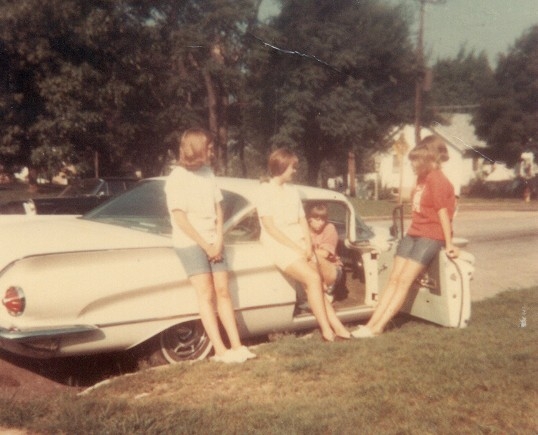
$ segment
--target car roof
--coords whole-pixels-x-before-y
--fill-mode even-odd
[[[219,188],[237,193],[247,198],[250,202],[255,203],[259,200],[259,189],[261,181],[258,179],[250,179],[230,177],[220,177],[216,177]],[[306,200],[342,201],[347,203],[349,202],[346,196],[339,192],[321,188],[302,185],[298,184],[294,184],[298,191],[301,199]],[[156,179],[166,180],[167,177],[159,177]]]
[[[256,203],[259,199],[260,180],[245,179],[226,177],[217,177],[217,183],[221,189],[236,191]],[[315,199],[316,200],[337,200],[347,202],[347,198],[339,192],[329,190],[320,188],[296,184],[294,184],[303,200]]]

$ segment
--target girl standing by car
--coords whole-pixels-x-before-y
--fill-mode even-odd
[[[221,205],[222,195],[216,184],[214,175],[209,165],[212,155],[213,140],[210,133],[202,129],[189,129],[184,132],[180,140],[179,149],[179,165],[172,171],[167,180],[165,189],[168,209],[171,217],[173,232],[173,241],[176,252],[197,294],[202,324],[215,349],[214,361],[229,363],[242,362],[256,356],[241,344],[228,287],[228,269],[224,252],[223,239],[223,217]],[[215,298],[218,315],[230,340],[231,349],[227,349],[220,334],[217,316],[215,312]]]
[[[260,240],[271,256],[275,265],[287,275],[304,285],[310,307],[319,324],[324,341],[333,341],[338,338],[343,339],[350,339],[350,333],[339,320],[331,304],[325,297],[323,293],[323,284],[315,260],[309,228],[297,189],[290,184],[296,171],[298,159],[295,154],[284,148],[279,148],[270,155],[268,165],[270,180],[261,184],[259,197],[258,212],[260,218],[262,230]]]
[[[352,332],[355,338],[368,338],[381,334],[390,320],[396,315],[403,305],[416,278],[422,273],[443,247],[450,258],[456,258],[460,251],[452,244],[452,219],[454,215],[456,200],[453,186],[440,169],[441,162],[448,160],[448,154],[446,146],[440,138],[432,135],[425,138],[408,154],[417,177],[417,183],[412,196],[412,220],[407,233],[399,243],[390,277],[381,299],[368,323]]]

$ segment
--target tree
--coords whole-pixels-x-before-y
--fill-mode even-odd
[[[3,142],[18,148],[18,159],[53,172],[68,163],[77,164],[82,171],[89,171],[94,153],[99,152],[105,170],[113,171],[122,165],[125,147],[137,137],[135,126],[144,124],[130,122],[128,108],[131,98],[140,91],[139,54],[146,44],[139,36],[137,23],[126,12],[130,10],[126,2],[100,1],[49,0],[45,1],[23,0],[19,2],[1,2],[2,30],[1,38],[6,54],[8,86],[3,88],[2,99],[19,101],[17,108],[7,108],[3,132],[18,131],[19,136],[3,134]],[[21,113],[25,116],[11,117],[13,113]]]
[[[521,153],[529,148],[538,144],[538,26],[533,26],[520,37],[506,55],[501,56],[494,74],[495,85],[485,93],[484,99],[473,120],[478,135],[489,144],[492,159],[507,161],[511,166],[517,162]]]
[[[438,59],[433,68],[433,83],[432,88],[429,94],[429,100],[430,104],[442,110],[445,107],[454,107],[475,106],[479,104],[483,95],[487,92],[494,86],[493,71],[490,66],[485,52],[482,52],[477,55],[472,51],[467,53],[464,46],[462,47],[455,58],[446,58]]]
[[[0,84],[1,142],[0,154],[3,158],[48,169],[50,175],[65,163],[74,163],[87,172],[92,170],[93,156],[98,153],[103,172],[117,172],[127,164],[141,167],[145,175],[158,174],[171,147],[175,152],[174,132],[193,125],[207,126],[215,133],[222,169],[226,170],[229,118],[228,107],[242,87],[242,37],[255,16],[259,0],[214,0],[203,2],[192,0],[90,0],[83,2],[75,0],[21,0],[17,2],[0,1],[0,50],[4,76]]]
[[[176,8],[176,26],[172,33],[173,49],[178,75],[191,81],[193,87],[203,84],[204,93],[198,95],[199,103],[204,101],[207,120],[207,125],[216,138],[217,170],[226,174],[228,166],[228,144],[234,139],[229,135],[231,116],[231,105],[236,101],[243,88],[246,72],[244,67],[245,63],[244,35],[254,25],[260,0],[215,0],[203,2],[194,1],[184,1],[182,6]],[[193,103],[194,94],[189,92],[189,104]]]
[[[337,174],[344,172],[348,151],[356,151],[359,161],[371,155],[374,150],[382,146],[382,139],[391,127],[412,118],[412,99],[414,92],[414,57],[409,35],[409,26],[401,8],[393,8],[379,2],[358,2],[350,0],[333,1],[329,0],[283,0],[281,12],[272,24],[278,35],[259,35],[259,40],[272,42],[264,46],[270,53],[265,72],[259,79],[265,84],[264,105],[265,115],[260,117],[261,122],[273,127],[270,140],[273,145],[285,145],[299,150],[308,164],[307,181],[316,185],[322,161],[334,161]]]

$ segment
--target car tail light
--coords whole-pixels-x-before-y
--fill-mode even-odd
[[[3,298],[2,303],[6,308],[9,314],[13,316],[17,316],[21,315],[24,311],[25,307],[25,297],[24,293],[22,289],[18,287],[12,286],[7,289]]]

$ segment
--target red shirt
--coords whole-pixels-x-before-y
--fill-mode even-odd
[[[412,221],[407,234],[411,236],[422,237],[438,240],[444,240],[444,236],[438,213],[439,210],[446,208],[451,222],[455,211],[455,199],[454,188],[450,182],[439,168],[431,171],[427,174],[417,180],[417,185],[413,191],[412,202]]]
[[[335,255],[336,248],[338,241],[338,234],[335,226],[331,223],[327,223],[321,232],[317,233],[311,230],[310,231],[312,242],[315,249],[323,249]]]

